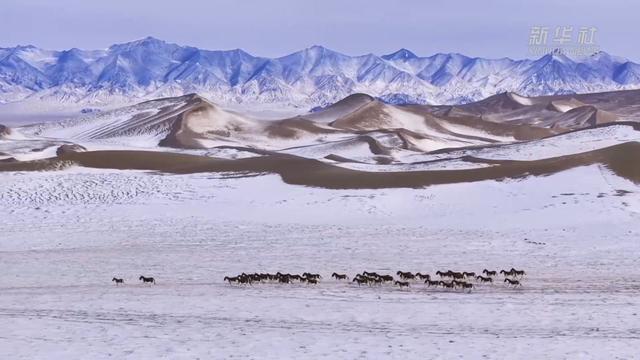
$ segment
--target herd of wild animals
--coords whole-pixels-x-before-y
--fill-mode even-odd
[[[357,284],[358,286],[365,285],[371,286],[389,283],[400,288],[408,288],[412,282],[421,281],[429,287],[441,287],[447,289],[461,289],[471,291],[474,287],[474,283],[492,283],[499,272],[484,269],[481,275],[474,272],[458,272],[450,270],[436,272],[434,277],[428,274],[397,271],[398,281],[391,275],[365,271],[356,275],[351,279],[345,274],[334,273],[330,276],[337,281],[345,280]],[[249,285],[256,283],[273,283],[288,284],[296,282],[316,285],[322,279],[322,275],[306,272],[301,275],[278,272],[274,274],[266,273],[245,273],[235,276],[225,276],[223,281],[230,283]],[[501,270],[499,274],[504,276],[503,281],[507,286],[514,287],[522,286],[521,281],[527,273],[523,270],[517,270],[513,268],[509,270]]]
[[[351,281],[359,286],[366,285],[370,286],[386,284],[392,284],[401,288],[408,288],[412,282],[421,281],[428,287],[440,287],[446,289],[459,289],[471,291],[474,287],[474,283],[494,283],[494,278],[499,274],[504,276],[503,281],[507,286],[514,287],[522,286],[521,281],[527,273],[523,270],[517,270],[513,268],[509,270],[493,271],[486,269],[482,270],[482,275],[466,271],[460,272],[449,270],[436,272],[434,277],[427,274],[396,271],[397,280],[391,275],[365,271],[355,275],[352,280],[345,274],[332,273],[331,277],[337,281]],[[278,272],[274,274],[266,273],[243,273],[233,277],[225,276],[223,280],[229,283],[251,285],[255,283],[273,283],[288,284],[296,282],[314,285],[319,283],[322,278],[321,274],[305,272],[301,275]],[[137,279],[144,284],[155,284],[155,278],[141,276]],[[124,279],[113,277],[112,281],[117,285],[124,284]]]

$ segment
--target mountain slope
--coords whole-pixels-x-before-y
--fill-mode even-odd
[[[536,60],[489,59],[475,58],[453,53],[421,57],[406,49],[382,56],[373,55],[349,56],[317,45],[279,58],[256,57],[241,50],[212,51],[173,44],[149,37],[140,40],[114,45],[104,50],[79,50],[51,51],[28,46],[0,49],[0,102],[29,101],[105,106],[161,97],[171,97],[196,92],[216,103],[224,105],[239,104],[257,106],[271,105],[309,108],[331,104],[353,93],[366,93],[390,103],[458,104],[476,101],[501,92],[514,92],[527,96],[567,94],[637,88],[640,84],[640,66],[626,59],[600,52],[582,60],[571,59],[559,53],[546,55]]]

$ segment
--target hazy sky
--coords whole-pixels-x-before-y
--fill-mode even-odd
[[[280,56],[315,44],[319,44],[350,55],[369,53],[384,54],[405,47],[420,55],[428,55],[438,52],[458,52],[473,56],[522,58],[531,56],[528,50],[530,32],[533,26],[549,26],[549,43],[557,26],[573,26],[573,37],[580,27],[597,27],[595,42],[605,51],[640,61],[640,49],[637,45],[639,4],[632,1],[604,0],[569,1],[555,0],[522,1],[386,0],[169,0],[2,0],[0,7],[0,47],[30,44],[51,49],[81,48],[92,49],[104,48],[111,44],[151,36],[184,45],[191,45],[209,49],[226,49],[241,48],[255,55],[266,56]]]

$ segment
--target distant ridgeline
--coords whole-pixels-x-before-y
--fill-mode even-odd
[[[383,56],[372,55],[349,56],[319,46],[315,46],[278,58],[256,57],[241,50],[213,51],[173,44],[149,37],[141,40],[114,45],[104,50],[79,50],[49,51],[26,45],[0,49],[0,103],[28,100],[85,105],[89,107],[120,103],[130,103],[153,98],[176,96],[195,92],[219,104],[274,105],[308,109],[333,103],[353,93],[367,93],[387,103],[458,104],[476,101],[495,94],[509,91],[528,96],[581,93],[637,88],[640,84],[640,65],[625,59],[600,52],[579,61],[558,53],[549,54],[534,60],[491,59],[473,58],[454,53],[420,57],[405,49]]]

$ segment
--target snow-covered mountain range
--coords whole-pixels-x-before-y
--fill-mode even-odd
[[[384,56],[372,55],[348,56],[320,46],[315,46],[278,58],[257,57],[240,50],[214,51],[173,44],[149,37],[144,39],[112,46],[104,50],[86,50],[72,49],[61,51],[44,50],[33,46],[21,46],[0,49],[0,103],[30,100],[98,106],[136,102],[141,100],[196,92],[221,105],[269,105],[305,108],[327,105],[354,93],[366,93],[391,103],[459,104],[482,99],[494,94],[509,91],[528,96],[606,91],[640,87],[640,65],[623,58],[601,52],[584,59],[572,59],[560,53],[549,54],[535,60],[489,59],[469,57],[454,53],[420,57],[405,49]]]

